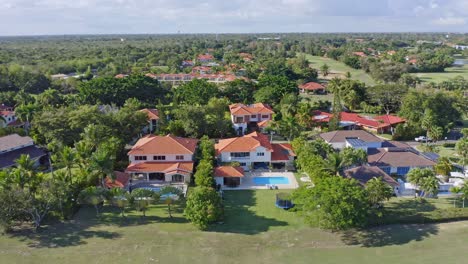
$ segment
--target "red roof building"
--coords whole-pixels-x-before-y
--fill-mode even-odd
[[[214,57],[210,54],[201,54],[197,56],[197,60],[200,62],[210,62],[214,61]]]
[[[266,104],[260,103],[250,105],[238,104],[233,104],[229,106],[230,111],[231,115],[231,120],[235,129],[239,135],[243,135],[246,131],[249,125],[254,125],[258,126],[258,124],[267,121],[272,120],[272,116],[274,112],[270,106]]]
[[[251,167],[262,166],[263,169],[266,165],[267,168],[269,164],[273,164],[285,166],[292,165],[295,155],[290,144],[284,143],[279,144],[275,143],[270,143],[268,136],[258,132],[254,132],[244,136],[233,138],[220,140],[215,146],[216,154],[221,162],[239,162],[244,170],[250,170]]]
[[[176,137],[171,135],[163,136],[149,135],[139,139],[128,153],[130,164],[127,168],[126,172],[131,174],[137,180],[148,181],[171,182],[189,182],[193,169],[194,154],[198,143],[198,139]]]
[[[312,92],[323,93],[325,92],[325,88],[322,84],[314,82],[310,82],[303,84],[299,86],[300,91],[303,93],[308,92]]]
[[[406,120],[397,116],[391,115],[385,115],[373,117],[366,116],[362,116],[356,113],[340,112],[340,118],[341,126],[356,126],[361,128],[367,130],[373,131],[379,133],[385,133],[392,132],[392,129],[397,125],[405,122]],[[333,114],[325,112],[319,111],[315,111],[313,114],[312,121],[322,123],[329,122],[333,115]]]

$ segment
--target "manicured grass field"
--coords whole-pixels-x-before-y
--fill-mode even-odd
[[[304,54],[309,61],[312,67],[319,70],[323,64],[327,64],[330,68],[331,73],[327,78],[327,79],[335,77],[344,77],[346,72],[350,72],[352,76],[352,79],[359,80],[367,84],[371,85],[375,84],[374,80],[366,73],[362,70],[354,69],[348,66],[341,62],[328,58],[317,56],[313,56],[308,54]]]
[[[295,213],[279,209],[274,206],[274,198],[277,191],[263,190],[261,191],[237,191],[225,192],[226,218],[223,224],[215,225],[207,232],[200,232],[184,219],[181,213],[182,207],[176,205],[173,219],[169,219],[165,205],[154,206],[143,219],[138,212],[130,212],[126,219],[121,218],[116,210],[106,209],[100,220],[96,219],[93,208],[83,208],[72,222],[46,226],[39,233],[20,232],[0,237],[0,263],[180,263],[345,263],[349,264],[426,263],[466,263],[466,246],[468,242],[468,222],[461,222],[433,225],[397,225],[368,229],[363,231],[329,232],[310,227],[299,217]]]
[[[437,83],[451,79],[452,79],[457,76],[464,76],[466,79],[468,75],[468,65],[464,65],[463,67],[453,67],[447,68],[446,67],[445,72],[433,73],[415,73],[411,74],[414,75],[418,77],[424,82],[433,82]]]

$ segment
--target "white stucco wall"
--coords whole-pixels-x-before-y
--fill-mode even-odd
[[[179,155],[171,154],[164,155],[158,154],[151,154],[149,155],[130,155],[129,158],[130,163],[136,163],[152,161],[157,162],[178,162],[193,161],[193,155],[189,154],[184,154],[184,159],[182,160],[176,160],[176,156],[178,156]],[[166,160],[153,160],[154,155],[155,156],[166,156]],[[146,156],[147,158],[147,160],[135,160],[135,156]]]

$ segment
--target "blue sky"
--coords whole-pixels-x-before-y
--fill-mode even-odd
[[[407,32],[412,31],[468,32],[468,0],[196,0],[33,0],[0,0],[0,35],[84,34],[145,33],[220,33],[291,32]]]

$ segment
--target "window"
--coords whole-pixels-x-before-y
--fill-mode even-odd
[[[243,123],[244,120],[243,117],[236,117],[235,122],[236,123]]]
[[[236,158],[241,158],[250,157],[250,153],[248,152],[232,152],[231,151],[230,156]]]
[[[246,166],[248,164],[244,163],[239,163],[241,167],[242,166]]]
[[[176,160],[184,160],[184,156],[182,155],[176,155]]]
[[[135,160],[139,161],[146,160],[147,160],[147,156],[135,156]]]
[[[263,157],[265,153],[261,152],[259,152],[258,151],[257,156]]]
[[[251,118],[256,118],[258,116],[254,115],[251,115]]]
[[[153,156],[153,160],[166,160],[166,157],[164,156]]]
[[[269,115],[262,115],[262,118],[265,119],[269,118]]]
[[[391,171],[391,167],[382,167],[381,169],[386,173],[390,175]]]
[[[409,172],[410,168],[411,167],[397,167],[397,175],[405,175]]]

